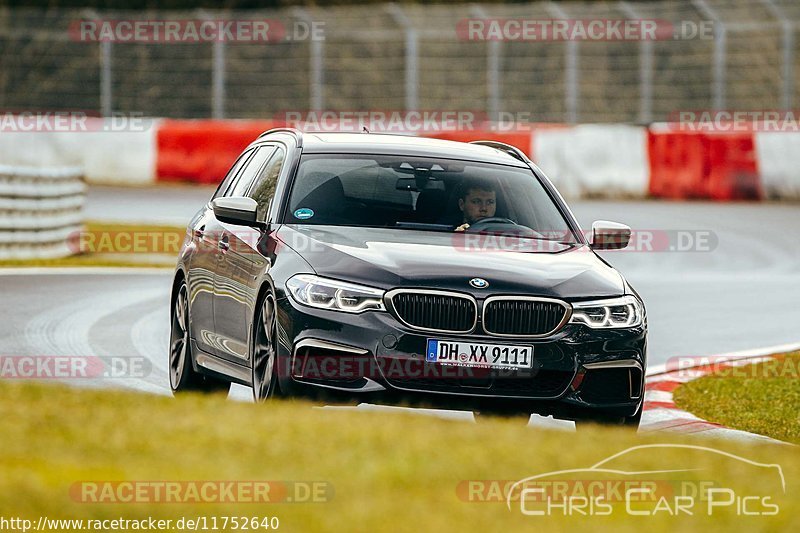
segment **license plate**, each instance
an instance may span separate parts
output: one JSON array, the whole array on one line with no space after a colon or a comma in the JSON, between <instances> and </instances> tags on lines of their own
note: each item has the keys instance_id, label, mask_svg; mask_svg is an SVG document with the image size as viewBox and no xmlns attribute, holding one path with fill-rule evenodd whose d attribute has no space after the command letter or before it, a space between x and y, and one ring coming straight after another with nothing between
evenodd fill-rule
<instances>
[{"instance_id":1,"label":"license plate","mask_svg":"<svg viewBox=\"0 0 800 533\"><path fill-rule=\"evenodd\" d=\"M533 355L533 346L521 346L488 344L446 340L427 339L426 362L431 363L437 363L445 365L465 366L474 367L524 369L532 367Z\"/></svg>"}]
</instances>

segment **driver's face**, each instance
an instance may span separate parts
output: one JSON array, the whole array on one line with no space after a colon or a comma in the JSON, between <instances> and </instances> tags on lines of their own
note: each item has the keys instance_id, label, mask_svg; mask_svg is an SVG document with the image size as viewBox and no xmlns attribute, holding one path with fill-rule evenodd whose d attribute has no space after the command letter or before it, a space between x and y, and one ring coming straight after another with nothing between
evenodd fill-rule
<instances>
[{"instance_id":1,"label":"driver's face","mask_svg":"<svg viewBox=\"0 0 800 533\"><path fill-rule=\"evenodd\" d=\"M473 188L469 190L464 199L459 199L459 208L463 213L465 222L471 224L482 218L491 217L495 216L496 210L496 195L495 191L482 190Z\"/></svg>"}]
</instances>

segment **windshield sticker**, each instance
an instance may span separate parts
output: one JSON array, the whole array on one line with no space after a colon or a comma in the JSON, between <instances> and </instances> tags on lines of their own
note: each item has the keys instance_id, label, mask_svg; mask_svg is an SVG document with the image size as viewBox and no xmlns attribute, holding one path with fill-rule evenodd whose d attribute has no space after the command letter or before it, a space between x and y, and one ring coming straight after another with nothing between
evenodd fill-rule
<instances>
[{"instance_id":1,"label":"windshield sticker","mask_svg":"<svg viewBox=\"0 0 800 533\"><path fill-rule=\"evenodd\" d=\"M296 210L295 209L294 214L295 218L302 220L311 219L314 215L314 211L309 208L300 208Z\"/></svg>"}]
</instances>

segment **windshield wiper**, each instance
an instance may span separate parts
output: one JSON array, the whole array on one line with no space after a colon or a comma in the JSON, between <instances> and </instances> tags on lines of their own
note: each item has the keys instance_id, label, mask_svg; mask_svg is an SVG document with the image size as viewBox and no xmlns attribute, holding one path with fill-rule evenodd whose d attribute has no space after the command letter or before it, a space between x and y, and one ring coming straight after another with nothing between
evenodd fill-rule
<instances>
[{"instance_id":1,"label":"windshield wiper","mask_svg":"<svg viewBox=\"0 0 800 533\"><path fill-rule=\"evenodd\" d=\"M444 224L413 222L408 222L396 221L393 227L404 229L408 229L424 231L452 232L454 228L452 225Z\"/></svg>"}]
</instances>

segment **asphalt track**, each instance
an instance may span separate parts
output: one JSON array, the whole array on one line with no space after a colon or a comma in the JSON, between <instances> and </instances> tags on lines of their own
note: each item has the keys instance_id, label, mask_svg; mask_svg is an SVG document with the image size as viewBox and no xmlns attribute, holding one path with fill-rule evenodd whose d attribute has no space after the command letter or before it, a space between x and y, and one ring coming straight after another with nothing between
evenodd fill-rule
<instances>
[{"instance_id":1,"label":"asphalt track","mask_svg":"<svg viewBox=\"0 0 800 533\"><path fill-rule=\"evenodd\" d=\"M605 258L624 273L646 302L650 329L649 364L662 364L677 356L716 354L800 341L800 248L796 231L800 226L800 207L786 204L731 204L644 202L583 202L570 202L584 229L590 228L592 220L605 219L627 223L645 236L633 250L603 253ZM74 272L42 273L0 269L0 293L3 301L0 355L41 356L45 355L143 357L152 364L142 377L105 378L98 384L166 394L168 390L166 358L168 333L168 292L172 271ZM184 223L210 194L208 189L173 188L155 191L106 188L91 190L86 218ZM231 396L243 399L249 397L249 389L237 386Z\"/></svg>"}]
</instances>

